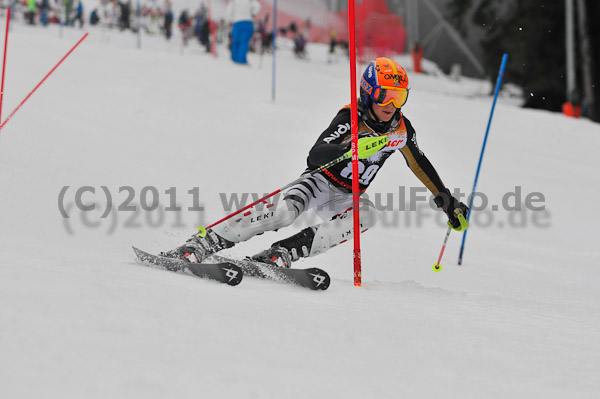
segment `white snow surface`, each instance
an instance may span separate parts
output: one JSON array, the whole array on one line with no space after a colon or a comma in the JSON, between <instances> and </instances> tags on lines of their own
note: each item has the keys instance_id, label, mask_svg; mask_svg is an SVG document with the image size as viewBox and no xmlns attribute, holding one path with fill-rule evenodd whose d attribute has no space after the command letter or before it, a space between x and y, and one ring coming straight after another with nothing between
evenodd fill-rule
<instances>
[{"instance_id":1,"label":"white snow surface","mask_svg":"<svg viewBox=\"0 0 600 399\"><path fill-rule=\"evenodd\" d=\"M504 95L498 101L478 186L492 204L501 204L502 196L519 186L524 196L536 192L544 194L545 211L509 212L500 208L486 227L474 211L462 267L456 264L462 234L452 232L439 274L432 271L445 234L441 211L423 210L419 224L415 212L398 211L399 186L421 187L399 154L390 159L368 192L394 195L394 211L385 212L384 222L362 235L363 287L353 287L352 244L341 245L320 256L299 262L298 267L321 267L330 273L332 280L329 290L317 292L248 277L236 287L141 266L135 262L132 245L154 253L180 245L200 223L214 222L226 214L219 194L271 192L296 178L304 169L307 152L341 106L349 103L349 68L346 62L325 63L327 48L309 44L310 62L296 60L285 45L277 58L277 100L271 101L271 56L250 55L250 67L233 65L223 47L215 60L194 43L182 51L177 35L170 44L160 37L143 37L143 49L137 50L135 34L95 29L9 121L0 136L0 398L501 398L597 398L600 393L600 279L598 239L599 156L600 132L599 125L549 112L519 108ZM489 83L469 80L454 82L440 74L412 75L409 58L396 57L409 71L411 93L403 111L417 129L419 144L448 186L470 192L492 102ZM83 34L80 29L30 28L16 22L9 36L3 120ZM224 253L235 256L250 255L299 230L298 225L273 233L267 233ZM156 187L160 208L150 213L141 209L143 188ZM97 204L96 211L80 212L74 204L77 189L88 186L96 191L82 193L83 204ZM123 186L131 187L137 212L117 211L129 194ZM172 198L164 192L172 187L183 212L164 211ZM202 217L186 208L194 205L193 189L205 210ZM102 187L112 194L113 211L101 218L108 201ZM59 193L68 186L62 202L71 218L61 217ZM144 191L151 204L151 188Z\"/></svg>"}]
</instances>

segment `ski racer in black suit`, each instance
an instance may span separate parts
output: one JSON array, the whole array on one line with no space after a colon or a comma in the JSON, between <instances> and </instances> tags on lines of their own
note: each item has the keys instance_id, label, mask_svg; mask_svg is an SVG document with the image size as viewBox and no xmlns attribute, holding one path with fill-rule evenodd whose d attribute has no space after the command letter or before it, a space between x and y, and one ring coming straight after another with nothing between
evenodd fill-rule
<instances>
[{"instance_id":1,"label":"ski racer in black suit","mask_svg":"<svg viewBox=\"0 0 600 399\"><path fill-rule=\"evenodd\" d=\"M347 240L353 228L351 213L353 200L352 189L352 164L350 160L340 162L315 174L311 172L350 151L351 131L351 106L345 106L340 110L309 152L304 178L286 191L283 200L275 207L264 206L251 208L246 212L216 225L203 237L198 234L194 235L182 246L161 255L184 258L192 262L200 262L212 254L263 233L289 226L305 211L313 209L324 223L309 227L290 237L275 243L269 248L251 258L285 267L300 258L317 255ZM434 196L434 203L448 215L450 226L457 230L461 228L455 209L467 217L468 207L453 197L430 162L417 145L416 133L409 120L402 114L401 109L408 97L408 79L405 70L393 60L382 57L371 61L362 75L358 111L358 130L359 182L361 193L366 190L388 158L398 151L402 153L408 166ZM372 203L365 198L361 198L361 230L365 230L378 223L380 216Z\"/></svg>"}]
</instances>

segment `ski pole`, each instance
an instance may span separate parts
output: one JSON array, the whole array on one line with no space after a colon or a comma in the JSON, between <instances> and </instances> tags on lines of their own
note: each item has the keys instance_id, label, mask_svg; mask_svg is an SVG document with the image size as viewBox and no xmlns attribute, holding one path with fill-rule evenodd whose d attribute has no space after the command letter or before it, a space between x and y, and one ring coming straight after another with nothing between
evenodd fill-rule
<instances>
[{"instance_id":1,"label":"ski pole","mask_svg":"<svg viewBox=\"0 0 600 399\"><path fill-rule=\"evenodd\" d=\"M343 161L351 158L349 151L343 155L320 167L314 170L308 174L303 176L263 197L248 205L234 212L212 224L207 227L199 226L198 229L198 234L202 237L206 236L206 230L211 228L231 218L261 202L271 197L296 184L303 180L307 177L312 176L334 165Z\"/></svg>"},{"instance_id":2,"label":"ski pole","mask_svg":"<svg viewBox=\"0 0 600 399\"><path fill-rule=\"evenodd\" d=\"M472 210L473 199L477 184L486 145L494 111L497 99L501 85L507 61L508 54L505 53L502 58L501 64L496 84L493 102L486 130L478 164L468 207ZM462 265L463 254L467 235L467 231L464 231L458 259L458 265ZM467 216L467 221L469 221L472 212L469 212Z\"/></svg>"},{"instance_id":3,"label":"ski pole","mask_svg":"<svg viewBox=\"0 0 600 399\"><path fill-rule=\"evenodd\" d=\"M433 266L433 271L438 272L442 270L441 261L450 233L452 229L452 225L448 221L448 227L438 259L438 260ZM456 231L466 231L468 228L468 221L463 214L459 209L454 209L454 213L459 220L460 226Z\"/></svg>"},{"instance_id":4,"label":"ski pole","mask_svg":"<svg viewBox=\"0 0 600 399\"><path fill-rule=\"evenodd\" d=\"M442 247L439 255L438 260L433 266L433 271L436 272L440 272L442 267L440 263L443 256L444 251L451 231L451 227L448 227Z\"/></svg>"}]
</instances>

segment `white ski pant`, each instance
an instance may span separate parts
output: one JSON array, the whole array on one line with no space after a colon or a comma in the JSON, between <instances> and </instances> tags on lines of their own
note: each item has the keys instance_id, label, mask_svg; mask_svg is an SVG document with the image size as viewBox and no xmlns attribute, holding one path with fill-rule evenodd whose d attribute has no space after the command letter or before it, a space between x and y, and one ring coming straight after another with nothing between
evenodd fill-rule
<instances>
[{"instance_id":1,"label":"white ski pant","mask_svg":"<svg viewBox=\"0 0 600 399\"><path fill-rule=\"evenodd\" d=\"M352 193L343 192L331 184L320 174L307 176L301 181L287 190L282 201L275 204L264 203L258 204L244 212L214 227L214 231L229 241L236 242L246 241L256 235L286 227L292 224L303 212L312 209L324 222L316 226L316 231L310 254L312 256L322 252L351 238L353 231L352 202ZM368 199L360 198L360 212L361 230L365 230L376 224L380 218L380 214Z\"/></svg>"}]
</instances>

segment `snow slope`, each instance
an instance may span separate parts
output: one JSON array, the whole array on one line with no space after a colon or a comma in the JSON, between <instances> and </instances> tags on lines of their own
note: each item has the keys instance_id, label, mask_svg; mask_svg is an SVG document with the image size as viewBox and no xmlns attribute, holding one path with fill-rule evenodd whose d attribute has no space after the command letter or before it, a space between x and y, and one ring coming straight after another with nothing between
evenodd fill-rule
<instances>
[{"instance_id":1,"label":"snow slope","mask_svg":"<svg viewBox=\"0 0 600 399\"><path fill-rule=\"evenodd\" d=\"M251 67L232 66L224 49L216 60L205 54L195 43L181 52L180 42L147 37L142 50L135 49L135 35L96 29L27 102L0 133L0 397L254 398L547 397L593 398L599 395L600 306L596 201L598 196L600 129L592 123L542 111L520 109L509 99L499 99L478 187L491 201L481 220L474 212L463 267L456 266L460 235L452 232L440 274L432 272L445 232L440 213L427 209L422 201L414 212L400 211L400 186L420 187L400 155L390 160L370 190L372 195L391 196L394 210L385 212L382 224L363 235L363 288L352 286L352 247L346 244L300 264L324 267L333 278L329 291L317 292L247 278L236 288L138 266L130 245L156 252L179 245L201 223L209 223L225 215L220 195L270 192L296 178L304 167L307 150L340 107L349 102L349 67L343 63L326 64L324 47L309 46L312 62L297 62L287 50L277 57L277 103L271 103L271 57L250 56ZM409 73L412 91L404 111L418 131L419 143L448 186L469 192L490 108L489 84L468 80L453 82L442 76L418 76ZM40 29L15 24L10 36L3 111L4 119L83 34L81 30ZM518 186L523 199L534 191L544 196L545 211L489 211ZM229 250L229 255L249 255L298 230L300 224L276 233L269 233ZM152 190L154 186L161 204L156 211L142 211L142 191L151 205ZM95 188L82 194L83 205L97 205L94 211L82 212L74 204L78 188ZM113 211L101 219L108 201L102 187L112 195ZM174 196L183 211L164 211ZM201 215L186 208L202 205L205 210ZM138 212L116 209L129 204ZM71 218L61 217L61 203ZM128 192L136 195L126 204Z\"/></svg>"}]
</instances>

